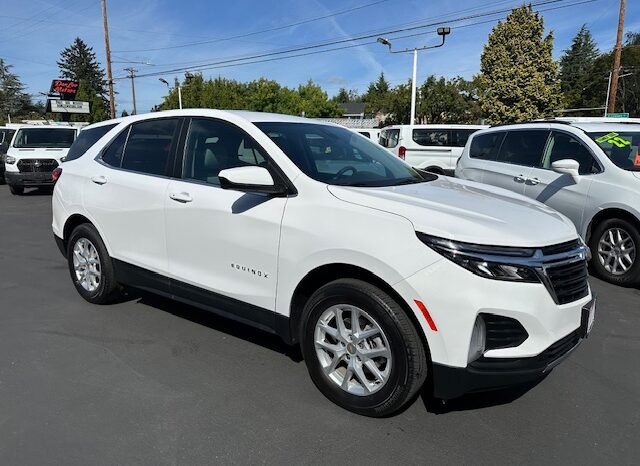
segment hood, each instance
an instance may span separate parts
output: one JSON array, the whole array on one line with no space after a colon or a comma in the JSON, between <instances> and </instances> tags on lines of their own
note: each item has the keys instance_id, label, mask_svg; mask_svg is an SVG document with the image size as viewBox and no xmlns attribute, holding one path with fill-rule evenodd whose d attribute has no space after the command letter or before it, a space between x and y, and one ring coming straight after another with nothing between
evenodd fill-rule
<instances>
[{"instance_id":1,"label":"hood","mask_svg":"<svg viewBox=\"0 0 640 466\"><path fill-rule=\"evenodd\" d=\"M10 147L7 154L20 159L56 159L59 163L61 158L68 154L69 148L20 148Z\"/></svg>"},{"instance_id":2,"label":"hood","mask_svg":"<svg viewBox=\"0 0 640 466\"><path fill-rule=\"evenodd\" d=\"M416 184L387 187L371 188L329 186L329 191L340 200L404 216L413 223L416 231L443 238L479 244L506 246L539 247L570 241L578 236L575 227L568 218L543 204L507 190L487 185L445 177L440 177L434 181Z\"/></svg>"}]
</instances>

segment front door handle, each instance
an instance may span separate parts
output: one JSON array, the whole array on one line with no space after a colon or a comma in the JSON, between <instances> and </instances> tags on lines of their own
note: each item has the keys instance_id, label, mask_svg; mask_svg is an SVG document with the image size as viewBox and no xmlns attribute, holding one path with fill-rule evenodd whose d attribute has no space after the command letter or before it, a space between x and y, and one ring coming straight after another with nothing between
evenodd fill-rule
<instances>
[{"instance_id":1,"label":"front door handle","mask_svg":"<svg viewBox=\"0 0 640 466\"><path fill-rule=\"evenodd\" d=\"M526 181L522 174L519 175L514 177L514 181L520 183L524 183Z\"/></svg>"},{"instance_id":2,"label":"front door handle","mask_svg":"<svg viewBox=\"0 0 640 466\"><path fill-rule=\"evenodd\" d=\"M535 185L539 184L540 180L537 178L529 178L526 180L527 184L531 185Z\"/></svg>"},{"instance_id":3,"label":"front door handle","mask_svg":"<svg viewBox=\"0 0 640 466\"><path fill-rule=\"evenodd\" d=\"M106 177L102 176L95 176L91 178L91 180L92 182L99 185L103 185L107 183L107 181Z\"/></svg>"},{"instance_id":4,"label":"front door handle","mask_svg":"<svg viewBox=\"0 0 640 466\"><path fill-rule=\"evenodd\" d=\"M192 202L192 198L190 194L185 192L181 192L177 193L171 193L169 197L173 200L182 203L187 203Z\"/></svg>"}]
</instances>

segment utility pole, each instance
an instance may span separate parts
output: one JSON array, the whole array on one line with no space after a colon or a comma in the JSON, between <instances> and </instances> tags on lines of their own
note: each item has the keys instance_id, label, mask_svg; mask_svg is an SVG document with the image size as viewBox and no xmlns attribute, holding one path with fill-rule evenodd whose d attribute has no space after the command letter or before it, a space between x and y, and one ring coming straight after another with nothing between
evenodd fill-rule
<instances>
[{"instance_id":1,"label":"utility pole","mask_svg":"<svg viewBox=\"0 0 640 466\"><path fill-rule=\"evenodd\" d=\"M622 40L624 25L624 21L626 6L626 0L620 0L620 8L618 26L616 43L614 51L614 58L612 70L611 85L608 103L608 113L612 113L615 112L615 104L617 92L619 76L622 45Z\"/></svg>"},{"instance_id":2,"label":"utility pole","mask_svg":"<svg viewBox=\"0 0 640 466\"><path fill-rule=\"evenodd\" d=\"M137 114L136 105L135 86L134 81L137 70L132 68L125 68L124 71L128 72L128 76L131 80L132 99L133 103L133 107L132 114L135 115Z\"/></svg>"},{"instance_id":3,"label":"utility pole","mask_svg":"<svg viewBox=\"0 0 640 466\"><path fill-rule=\"evenodd\" d=\"M110 113L111 119L115 118L115 105L113 85L113 79L111 65L111 60L109 40L108 25L106 4L106 0L101 0L102 6L103 24L105 44L106 65L109 96Z\"/></svg>"}]
</instances>

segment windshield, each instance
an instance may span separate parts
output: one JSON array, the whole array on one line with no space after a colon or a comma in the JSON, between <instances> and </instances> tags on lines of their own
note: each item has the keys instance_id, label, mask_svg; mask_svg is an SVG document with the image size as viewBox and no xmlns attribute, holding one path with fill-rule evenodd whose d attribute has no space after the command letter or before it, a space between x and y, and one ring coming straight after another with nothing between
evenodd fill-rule
<instances>
[{"instance_id":1,"label":"windshield","mask_svg":"<svg viewBox=\"0 0 640 466\"><path fill-rule=\"evenodd\" d=\"M423 182L428 179L375 143L345 128L318 124L269 122L255 124L280 147L280 148L305 174L318 181L333 185L376 187Z\"/></svg>"},{"instance_id":2,"label":"windshield","mask_svg":"<svg viewBox=\"0 0 640 466\"><path fill-rule=\"evenodd\" d=\"M71 129L36 128L23 128L18 130L13 146L17 148L69 148L75 139L76 129Z\"/></svg>"},{"instance_id":3,"label":"windshield","mask_svg":"<svg viewBox=\"0 0 640 466\"><path fill-rule=\"evenodd\" d=\"M587 133L599 146L611 161L620 168L630 171L640 171L640 155L639 151L640 141L640 131L622 131L618 132L593 132Z\"/></svg>"}]
</instances>

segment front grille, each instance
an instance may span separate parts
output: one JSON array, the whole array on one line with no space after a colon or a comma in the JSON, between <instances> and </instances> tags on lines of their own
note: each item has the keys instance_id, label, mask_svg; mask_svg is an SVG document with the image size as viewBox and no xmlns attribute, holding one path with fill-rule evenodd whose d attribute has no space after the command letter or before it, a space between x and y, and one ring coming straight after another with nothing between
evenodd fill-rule
<instances>
[{"instance_id":1,"label":"front grille","mask_svg":"<svg viewBox=\"0 0 640 466\"><path fill-rule=\"evenodd\" d=\"M556 245L548 246L541 248L543 255L547 256L569 252L574 250L578 248L581 244L580 239L577 239Z\"/></svg>"},{"instance_id":2,"label":"front grille","mask_svg":"<svg viewBox=\"0 0 640 466\"><path fill-rule=\"evenodd\" d=\"M53 159L23 159L17 162L17 167L21 173L44 173L51 172L58 166L58 162Z\"/></svg>"},{"instance_id":3,"label":"front grille","mask_svg":"<svg viewBox=\"0 0 640 466\"><path fill-rule=\"evenodd\" d=\"M565 304L570 303L587 296L589 291L588 284L588 277L587 264L584 259L579 261L546 268L546 274L548 279L556 301L559 304Z\"/></svg>"},{"instance_id":4,"label":"front grille","mask_svg":"<svg viewBox=\"0 0 640 466\"><path fill-rule=\"evenodd\" d=\"M491 358L481 357L468 365L473 369L479 371L506 371L529 370L543 370L552 364L571 350L580 343L581 337L581 329L579 328L563 338L554 343L537 356L525 358Z\"/></svg>"},{"instance_id":5,"label":"front grille","mask_svg":"<svg viewBox=\"0 0 640 466\"><path fill-rule=\"evenodd\" d=\"M512 318L491 314L482 313L481 315L485 323L486 331L486 350L513 347L519 346L528 338L528 334L521 324L516 320Z\"/></svg>"}]
</instances>

